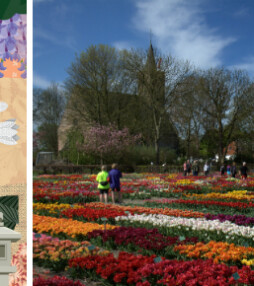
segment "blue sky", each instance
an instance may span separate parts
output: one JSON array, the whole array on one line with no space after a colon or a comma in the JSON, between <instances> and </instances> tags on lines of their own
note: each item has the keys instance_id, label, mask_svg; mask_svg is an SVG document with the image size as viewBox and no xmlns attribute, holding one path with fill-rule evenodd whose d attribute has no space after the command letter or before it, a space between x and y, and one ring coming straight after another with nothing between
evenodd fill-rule
<instances>
[{"instance_id":1,"label":"blue sky","mask_svg":"<svg viewBox=\"0 0 254 286\"><path fill-rule=\"evenodd\" d=\"M150 39L150 30L152 33L152 44L164 54L171 54L180 59L187 59L197 67L206 69L217 66L246 69L252 80L254 75L254 38L253 34L254 20L254 0L139 0L33 0L34 4L33 54L34 60L34 86L46 88L52 81L62 83L67 77L67 69L75 58L75 54L78 54L93 44L108 44L119 49L128 48L148 48Z\"/></svg>"}]
</instances>

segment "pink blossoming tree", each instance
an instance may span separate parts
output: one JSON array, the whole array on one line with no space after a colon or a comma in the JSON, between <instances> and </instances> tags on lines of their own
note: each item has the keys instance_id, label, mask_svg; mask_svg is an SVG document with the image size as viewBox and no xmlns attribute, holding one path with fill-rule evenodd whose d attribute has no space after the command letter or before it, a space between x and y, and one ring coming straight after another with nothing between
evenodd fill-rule
<instances>
[{"instance_id":1,"label":"pink blossoming tree","mask_svg":"<svg viewBox=\"0 0 254 286\"><path fill-rule=\"evenodd\" d=\"M102 165L103 161L106 156L119 156L130 147L135 145L140 139L142 135L131 135L127 127L121 130L116 129L114 125L104 126L96 125L88 128L83 132L84 142L78 145L78 148L85 153L99 157Z\"/></svg>"}]
</instances>

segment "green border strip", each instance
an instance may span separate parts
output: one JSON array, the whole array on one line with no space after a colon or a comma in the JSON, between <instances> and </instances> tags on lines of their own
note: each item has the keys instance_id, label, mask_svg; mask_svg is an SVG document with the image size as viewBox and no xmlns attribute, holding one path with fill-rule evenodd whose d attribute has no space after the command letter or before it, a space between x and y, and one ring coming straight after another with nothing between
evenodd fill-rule
<instances>
[{"instance_id":1,"label":"green border strip","mask_svg":"<svg viewBox=\"0 0 254 286\"><path fill-rule=\"evenodd\" d=\"M9 19L15 14L26 14L26 1L28 0L0 0L0 20L5 20Z\"/></svg>"}]
</instances>

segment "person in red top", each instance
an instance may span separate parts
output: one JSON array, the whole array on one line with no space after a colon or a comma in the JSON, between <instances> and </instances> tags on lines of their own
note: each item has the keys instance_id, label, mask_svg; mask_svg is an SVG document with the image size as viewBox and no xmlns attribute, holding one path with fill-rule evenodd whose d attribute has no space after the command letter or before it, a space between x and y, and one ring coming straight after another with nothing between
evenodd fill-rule
<instances>
[{"instance_id":1,"label":"person in red top","mask_svg":"<svg viewBox=\"0 0 254 286\"><path fill-rule=\"evenodd\" d=\"M184 176L188 175L187 174L187 163L185 161L183 165L184 172Z\"/></svg>"}]
</instances>

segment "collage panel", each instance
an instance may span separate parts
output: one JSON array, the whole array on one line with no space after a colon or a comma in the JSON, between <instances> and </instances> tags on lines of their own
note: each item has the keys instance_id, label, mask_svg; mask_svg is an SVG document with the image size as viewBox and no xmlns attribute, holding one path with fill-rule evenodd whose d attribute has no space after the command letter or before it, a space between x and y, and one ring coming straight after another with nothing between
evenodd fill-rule
<instances>
[{"instance_id":1,"label":"collage panel","mask_svg":"<svg viewBox=\"0 0 254 286\"><path fill-rule=\"evenodd\" d=\"M0 286L27 285L27 170L27 124L26 120L27 116L27 85L26 74L27 66L26 62L27 58L27 26L26 1L1 1L0 6L0 146L0 171L1 175L0 182Z\"/></svg>"}]
</instances>

